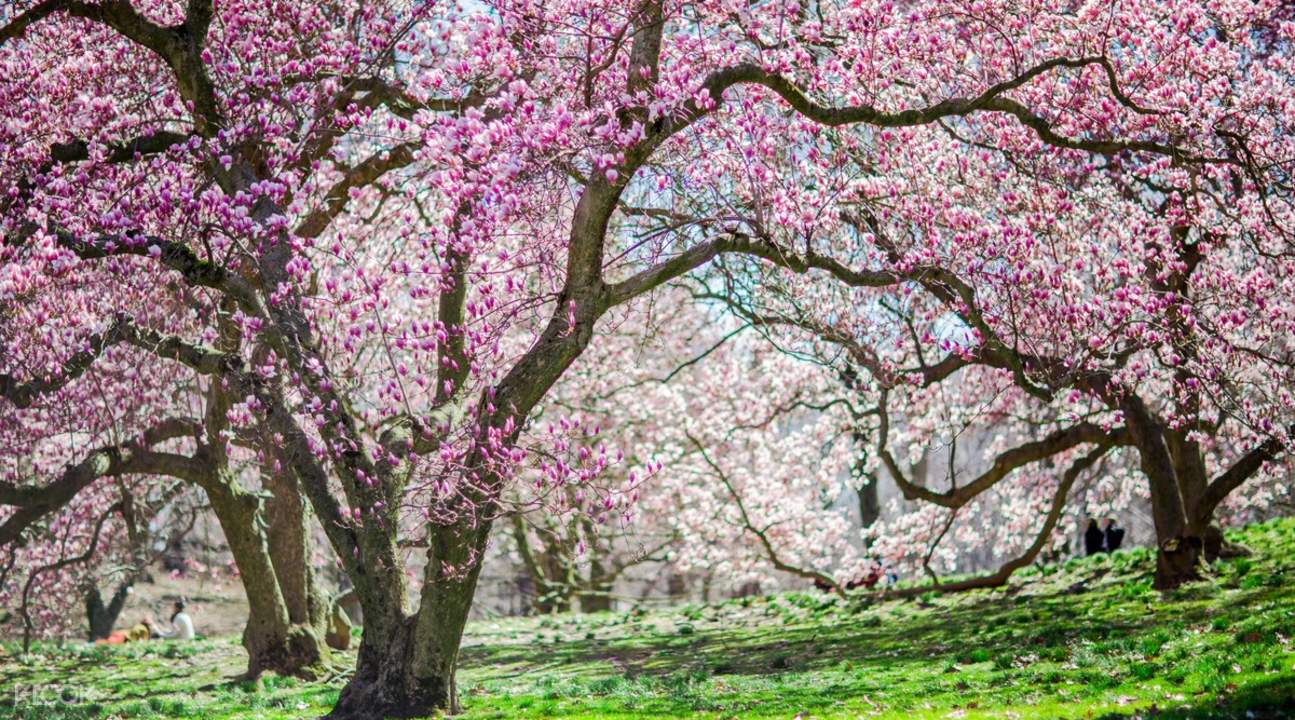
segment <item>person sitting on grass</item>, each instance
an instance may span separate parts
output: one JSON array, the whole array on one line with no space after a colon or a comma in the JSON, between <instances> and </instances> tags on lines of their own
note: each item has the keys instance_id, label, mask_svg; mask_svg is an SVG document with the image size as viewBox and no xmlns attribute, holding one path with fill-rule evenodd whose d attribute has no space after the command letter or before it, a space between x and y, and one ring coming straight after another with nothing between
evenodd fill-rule
<instances>
[{"instance_id":1,"label":"person sitting on grass","mask_svg":"<svg viewBox=\"0 0 1295 720\"><path fill-rule=\"evenodd\" d=\"M149 640L153 633L151 624L149 620L145 619L125 631L116 631L112 632L106 637L95 641L96 644L122 644Z\"/></svg>"},{"instance_id":2,"label":"person sitting on grass","mask_svg":"<svg viewBox=\"0 0 1295 720\"><path fill-rule=\"evenodd\" d=\"M174 610L171 619L171 626L169 630L159 626L155 633L157 637L166 639L187 640L192 640L195 636L193 623L189 615L185 611L185 603L181 600L177 600L174 605Z\"/></svg>"}]
</instances>

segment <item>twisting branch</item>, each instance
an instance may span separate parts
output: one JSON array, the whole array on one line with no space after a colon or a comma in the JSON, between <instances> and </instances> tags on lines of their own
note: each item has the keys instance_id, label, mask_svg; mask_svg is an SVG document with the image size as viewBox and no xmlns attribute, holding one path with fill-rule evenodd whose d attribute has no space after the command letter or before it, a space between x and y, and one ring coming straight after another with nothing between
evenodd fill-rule
<instances>
[{"instance_id":1,"label":"twisting branch","mask_svg":"<svg viewBox=\"0 0 1295 720\"><path fill-rule=\"evenodd\" d=\"M954 592L1003 586L1015 572L1033 562L1050 538L1062 514L1071 489L1079 476L1098 461L1116 445L1108 443L1102 443L1085 455L1075 460L1063 475L1042 526L1031 545L1020 555L1007 561L993 573L950 583L940 583L936 578L932 585L884 591L878 595L884 598L907 597L923 594L930 591Z\"/></svg>"},{"instance_id":2,"label":"twisting branch","mask_svg":"<svg viewBox=\"0 0 1295 720\"><path fill-rule=\"evenodd\" d=\"M913 482L907 478L888 448L889 416L886 408L888 391L883 390L877 407L879 422L877 441L878 454L907 500L918 499L952 509L960 508L1016 470L1028 464L1043 460L1083 444L1095 444L1108 446L1132 444L1132 440L1124 428L1106 429L1092 423L1082 422L1054 432L1040 440L1027 442L998 454L994 459L990 468L965 485L952 487L949 491L938 492Z\"/></svg>"},{"instance_id":3,"label":"twisting branch","mask_svg":"<svg viewBox=\"0 0 1295 720\"><path fill-rule=\"evenodd\" d=\"M42 488L8 485L0 486L0 501L18 508L0 527L0 548L19 541L25 530L46 516L65 506L82 490L101 478L135 474L146 475L164 475L199 484L208 476L207 467L200 459L172 453L152 451L138 442L120 445L103 447L93 451L82 461L68 466L58 480Z\"/></svg>"},{"instance_id":4,"label":"twisting branch","mask_svg":"<svg viewBox=\"0 0 1295 720\"><path fill-rule=\"evenodd\" d=\"M420 111L443 112L459 112L482 107L490 96L475 90L462 98L432 98L421 100L407 93L403 88L372 76L347 76L340 78L348 91L365 93L364 100L367 105L380 105L387 108L392 114L410 120Z\"/></svg>"},{"instance_id":5,"label":"twisting branch","mask_svg":"<svg viewBox=\"0 0 1295 720\"><path fill-rule=\"evenodd\" d=\"M620 304L700 267L720 255L737 254L761 258L774 265L802 274L815 270L826 272L841 282L852 287L887 287L898 283L904 278L895 272L850 268L835 259L810 250L799 254L769 240L736 233L697 245L670 259L638 273L623 281L608 285L607 292L611 305Z\"/></svg>"},{"instance_id":6,"label":"twisting branch","mask_svg":"<svg viewBox=\"0 0 1295 720\"><path fill-rule=\"evenodd\" d=\"M780 558L768 536L766 530L756 527L751 519L739 494L724 471L711 459L703 444L692 433L685 432L688 439L695 446L704 462L708 465L732 497L737 508L745 530L755 536L761 544L770 563L778 570L804 578L813 580L818 584L829 587L840 597L846 598L845 591L833 578L816 570L803 568L789 564Z\"/></svg>"},{"instance_id":7,"label":"twisting branch","mask_svg":"<svg viewBox=\"0 0 1295 720\"><path fill-rule=\"evenodd\" d=\"M123 256L155 257L160 264L178 273L192 286L205 287L221 291L237 302L242 309L250 314L262 315L259 301L253 288L244 280L216 263L202 259L187 245L160 237L131 233L84 238L57 227L51 227L46 230L54 235L60 245L74 253L84 261ZM14 246L22 246L39 231L39 226L29 222L12 236L2 239L5 243Z\"/></svg>"},{"instance_id":8,"label":"twisting branch","mask_svg":"<svg viewBox=\"0 0 1295 720\"><path fill-rule=\"evenodd\" d=\"M176 361L204 375L240 372L241 359L204 346L190 343L178 336L162 334L154 330L136 325L131 317L123 313L118 315L108 329L89 338L86 349L76 353L64 363L56 375L21 382L10 374L0 374L0 396L20 408L28 408L42 396L58 391L83 375L108 347L118 344L128 344L163 359Z\"/></svg>"},{"instance_id":9,"label":"twisting branch","mask_svg":"<svg viewBox=\"0 0 1295 720\"><path fill-rule=\"evenodd\" d=\"M127 141L108 145L105 161L111 164L130 162L139 156L155 155L186 142L190 136L185 134L166 131L157 131ZM89 159L90 144L82 140L74 140L69 142L53 144L50 149L50 156L53 161L61 163L77 162Z\"/></svg>"},{"instance_id":10,"label":"twisting branch","mask_svg":"<svg viewBox=\"0 0 1295 720\"><path fill-rule=\"evenodd\" d=\"M1154 114L1158 112L1136 104L1118 89L1113 68L1106 57L1098 56L1074 59L1056 58L1041 63L1013 78L993 85L974 97L949 98L929 106L889 112L867 105L832 107L814 101L788 79L751 63L740 64L713 72L702 85L711 100L709 108L690 100L680 118L663 127L653 140L658 142L707 115L722 102L723 93L729 88L744 84L761 85L776 93L798 113L818 123L832 127L863 123L877 127L909 127L933 123L943 118L965 116L980 112L990 112L1010 115L1029 128L1045 143L1060 148L1109 155L1127 151L1151 153L1193 163L1236 163L1231 158L1193 156L1170 144L1147 140L1123 140L1067 137L1056 131L1052 122L1017 101L1004 95L1053 70L1064 68L1076 69L1091 66L1103 67L1118 102L1139 114Z\"/></svg>"},{"instance_id":11,"label":"twisting branch","mask_svg":"<svg viewBox=\"0 0 1295 720\"><path fill-rule=\"evenodd\" d=\"M343 212L350 201L352 190L370 185L387 173L410 165L415 157L416 143L409 142L397 145L393 148L376 153L352 167L346 169L341 180L335 183L325 194L323 207L311 212L297 225L294 234L301 237L314 238L323 233L337 216Z\"/></svg>"},{"instance_id":12,"label":"twisting branch","mask_svg":"<svg viewBox=\"0 0 1295 720\"><path fill-rule=\"evenodd\" d=\"M124 327L118 322L114 322L105 332L92 336L87 340L86 349L76 353L66 361L55 376L33 379L23 383L10 374L0 373L0 396L7 400L19 409L28 408L40 397L59 390L78 378L94 363L107 347L114 345L125 340Z\"/></svg>"},{"instance_id":13,"label":"twisting branch","mask_svg":"<svg viewBox=\"0 0 1295 720\"><path fill-rule=\"evenodd\" d=\"M1255 474L1266 463L1278 457L1287 449L1285 443L1274 437L1270 437L1239 458L1225 471L1220 474L1209 483L1196 513L1201 517L1210 518L1217 507L1227 496ZM1295 434L1295 425L1286 431L1291 434Z\"/></svg>"}]
</instances>

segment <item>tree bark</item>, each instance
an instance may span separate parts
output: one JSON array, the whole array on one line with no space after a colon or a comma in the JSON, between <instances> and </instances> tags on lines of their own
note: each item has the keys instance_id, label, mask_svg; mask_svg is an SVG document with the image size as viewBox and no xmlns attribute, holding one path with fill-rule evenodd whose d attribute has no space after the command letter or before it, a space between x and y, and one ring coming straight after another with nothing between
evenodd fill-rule
<instances>
[{"instance_id":1,"label":"tree bark","mask_svg":"<svg viewBox=\"0 0 1295 720\"><path fill-rule=\"evenodd\" d=\"M612 582L602 558L598 553L596 544L597 538L590 531L589 538L591 558L589 564L588 576L583 589L578 596L580 611L584 613L597 612L607 612L612 610Z\"/></svg>"},{"instance_id":2,"label":"tree bark","mask_svg":"<svg viewBox=\"0 0 1295 720\"><path fill-rule=\"evenodd\" d=\"M856 487L861 527L868 528L875 524L880 518L881 510L878 489L878 478L872 476Z\"/></svg>"},{"instance_id":3,"label":"tree bark","mask_svg":"<svg viewBox=\"0 0 1295 720\"><path fill-rule=\"evenodd\" d=\"M266 504L268 546L277 580L283 594L290 622L308 626L321 635L327 630L331 606L320 587L310 560L310 544L307 532L307 517L305 504L297 478L290 472L264 472L263 482L273 495Z\"/></svg>"},{"instance_id":4,"label":"tree bark","mask_svg":"<svg viewBox=\"0 0 1295 720\"><path fill-rule=\"evenodd\" d=\"M1185 510L1180 502L1175 503L1172 498L1180 496L1175 476L1149 468L1144 458L1143 469L1151 486L1152 513L1157 539L1157 558L1154 585L1157 589L1170 590L1201 578L1200 567L1204 559L1202 537L1193 532L1185 516Z\"/></svg>"},{"instance_id":5,"label":"tree bark","mask_svg":"<svg viewBox=\"0 0 1295 720\"><path fill-rule=\"evenodd\" d=\"M294 623L271 554L269 542L261 528L265 521L259 497L236 488L232 478L222 477L206 486L207 494L238 568L249 606L249 615L242 640L249 657L247 677L256 677L268 670L282 675L313 676L315 670L329 655L317 628L306 622Z\"/></svg>"},{"instance_id":6,"label":"tree bark","mask_svg":"<svg viewBox=\"0 0 1295 720\"><path fill-rule=\"evenodd\" d=\"M395 598L381 593L360 591L366 617L381 611L389 620L367 625L362 636L356 670L329 716L335 720L425 717L442 710L456 715L459 711L455 674L459 648L481 568L480 559L489 536L490 522L463 522L447 525L434 525L429 528L428 559L418 613L408 617Z\"/></svg>"},{"instance_id":7,"label":"tree bark","mask_svg":"<svg viewBox=\"0 0 1295 720\"><path fill-rule=\"evenodd\" d=\"M1157 589L1165 590L1172 589L1199 578L1201 539L1190 537L1187 512L1164 427L1139 398L1129 395L1121 404L1133 443L1138 450L1141 468L1149 483L1153 518L1157 541L1157 561L1154 584Z\"/></svg>"},{"instance_id":8,"label":"tree bark","mask_svg":"<svg viewBox=\"0 0 1295 720\"><path fill-rule=\"evenodd\" d=\"M134 585L132 576L121 583L108 603L104 603L99 588L93 586L87 591L86 600L87 617L89 629L87 638L91 642L107 638L111 633L129 595L130 588Z\"/></svg>"}]
</instances>

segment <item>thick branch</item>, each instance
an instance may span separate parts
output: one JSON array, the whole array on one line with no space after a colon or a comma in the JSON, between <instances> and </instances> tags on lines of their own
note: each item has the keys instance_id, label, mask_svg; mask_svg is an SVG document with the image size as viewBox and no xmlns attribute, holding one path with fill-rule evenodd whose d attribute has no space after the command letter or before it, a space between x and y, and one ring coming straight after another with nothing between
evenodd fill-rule
<instances>
[{"instance_id":1,"label":"thick branch","mask_svg":"<svg viewBox=\"0 0 1295 720\"><path fill-rule=\"evenodd\" d=\"M166 131L159 131L146 135L137 137L122 143L108 145L106 163L122 163L132 161L138 156L152 155L161 153L188 140L190 136L184 134ZM51 146L51 157L55 162L66 163L88 160L90 144L82 140L75 140L65 143L57 143Z\"/></svg>"},{"instance_id":2,"label":"thick branch","mask_svg":"<svg viewBox=\"0 0 1295 720\"><path fill-rule=\"evenodd\" d=\"M1114 445L1103 443L1085 455L1074 461L1064 474L1041 528L1030 547L1022 554L1009 560L993 573L950 583L936 583L932 586L921 586L895 591L882 592L882 596L890 598L920 595L933 590L943 592L958 592L975 589L998 587L1006 583L1013 573L1034 561L1051 536L1063 512L1070 490L1079 476L1104 456Z\"/></svg>"},{"instance_id":3,"label":"thick branch","mask_svg":"<svg viewBox=\"0 0 1295 720\"><path fill-rule=\"evenodd\" d=\"M1192 161L1227 162L1226 158L1209 159L1188 157L1177 147L1153 141L1103 140L1066 137L1057 132L1051 122L1005 94L1054 69L1099 66L1104 68L1118 101L1136 112L1150 114L1155 112L1136 105L1114 85L1114 71L1105 57L1087 57L1078 59L1058 58L1041 63L1012 79L995 84L976 96L969 98L950 98L926 107L891 112L881 111L870 105L832 107L820 104L808 97L790 81L755 64L741 64L712 73L702 85L717 107L725 90L739 84L755 84L770 88L800 114L821 124L832 126L863 124L881 127L904 127L928 124L947 117L965 116L978 112L994 112L1009 114L1034 131L1043 142L1056 147L1108 155L1125 151L1146 152ZM682 119L664 130L665 134L672 134L711 111L690 103Z\"/></svg>"},{"instance_id":4,"label":"thick branch","mask_svg":"<svg viewBox=\"0 0 1295 720\"><path fill-rule=\"evenodd\" d=\"M79 351L66 361L56 375L20 382L10 374L0 373L0 395L20 409L27 408L43 395L57 391L81 376L107 348L125 340L125 329L120 322L115 322L106 332L88 338L86 349Z\"/></svg>"},{"instance_id":5,"label":"thick branch","mask_svg":"<svg viewBox=\"0 0 1295 720\"><path fill-rule=\"evenodd\" d=\"M165 335L154 330L137 326L129 316L123 314L118 316L108 330L89 339L87 348L75 354L66 361L58 374L21 383L10 374L0 374L0 395L19 408L27 408L43 395L58 391L81 376L102 354L107 347L121 343L129 344L160 358L179 362L201 374L206 375L237 371L241 368L241 361L236 357L202 346L189 343L178 336Z\"/></svg>"},{"instance_id":6,"label":"thick branch","mask_svg":"<svg viewBox=\"0 0 1295 720\"><path fill-rule=\"evenodd\" d=\"M81 462L68 466L58 480L43 488L0 486L0 502L20 508L0 526L0 546L6 546L18 540L22 532L45 516L62 508L82 490L100 478L134 474L163 475L198 483L206 472L204 464L195 459L177 454L151 451L137 444L104 447L92 452Z\"/></svg>"},{"instance_id":7,"label":"thick branch","mask_svg":"<svg viewBox=\"0 0 1295 720\"><path fill-rule=\"evenodd\" d=\"M128 0L102 0L94 4L73 0L47 0L24 12L0 30L0 45L22 36L32 24L56 12L62 12L108 26L125 37L161 57L173 71L182 96L194 105L195 126L202 136L212 136L221 122L215 91L200 56L212 15L210 0L192 0L187 7L185 23L174 27L162 27L151 22L137 12Z\"/></svg>"},{"instance_id":8,"label":"thick branch","mask_svg":"<svg viewBox=\"0 0 1295 720\"><path fill-rule=\"evenodd\" d=\"M890 271L861 270L851 269L833 258L811 251L796 253L768 240L754 238L744 235L731 235L697 245L670 259L638 273L623 281L609 285L607 290L611 305L620 304L700 267L721 254L739 254L761 258L777 266L802 274L814 270L819 270L852 287L886 287L900 282L901 276Z\"/></svg>"},{"instance_id":9,"label":"thick branch","mask_svg":"<svg viewBox=\"0 0 1295 720\"><path fill-rule=\"evenodd\" d=\"M1279 456L1286 448L1285 444L1276 438L1270 437L1252 449L1240 458L1230 467L1210 482L1201 501L1200 507L1196 508L1194 513L1197 519L1211 518L1216 507L1230 494L1261 469L1263 465ZM1291 432L1295 432L1295 427L1291 427Z\"/></svg>"},{"instance_id":10,"label":"thick branch","mask_svg":"<svg viewBox=\"0 0 1295 720\"><path fill-rule=\"evenodd\" d=\"M137 234L103 235L91 238L83 238L57 227L49 229L61 245L74 253L83 260L91 260L130 255L145 257L156 256L158 262L181 275L190 285L218 290L234 299L244 311L250 314L261 315L259 302L252 287L240 278L214 262L201 259L187 245L158 237ZM38 226L29 223L5 242L14 246L22 245L37 232Z\"/></svg>"},{"instance_id":11,"label":"thick branch","mask_svg":"<svg viewBox=\"0 0 1295 720\"><path fill-rule=\"evenodd\" d=\"M332 220L344 210L351 198L351 191L371 184L388 172L407 166L413 162L416 145L412 143L402 143L389 150L376 153L353 167L347 169L341 180L334 184L324 196L324 206L310 213L296 228L294 232L297 236L312 238L317 237L327 229Z\"/></svg>"},{"instance_id":12,"label":"thick branch","mask_svg":"<svg viewBox=\"0 0 1295 720\"><path fill-rule=\"evenodd\" d=\"M906 499L918 499L949 508L960 508L1016 470L1028 464L1040 461L1083 444L1122 445L1130 442L1124 429L1106 430L1092 423L1082 422L1052 433L1040 440L1028 442L998 454L994 459L991 467L967 484L954 487L946 491L938 492L913 482L907 478L887 447L889 417L886 408L886 392L878 405L879 424L878 437L878 453Z\"/></svg>"}]
</instances>

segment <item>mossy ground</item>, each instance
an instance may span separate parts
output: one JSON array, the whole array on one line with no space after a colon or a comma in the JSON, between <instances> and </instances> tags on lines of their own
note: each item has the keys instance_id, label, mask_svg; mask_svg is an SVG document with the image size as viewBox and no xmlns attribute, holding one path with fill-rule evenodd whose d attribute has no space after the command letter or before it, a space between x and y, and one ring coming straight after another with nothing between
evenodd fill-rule
<instances>
[{"instance_id":1,"label":"mossy ground","mask_svg":"<svg viewBox=\"0 0 1295 720\"><path fill-rule=\"evenodd\" d=\"M1150 588L1151 553L1139 549L1021 573L1007 589L872 604L816 594L792 594L657 611L481 621L470 625L459 685L467 720L498 718L764 717L839 718L1288 718L1295 714L1295 519L1247 528L1232 536L1255 555L1219 563L1211 579L1163 596ZM0 657L0 719L127 718L277 719L317 717L328 710L345 678L345 670L313 682L271 676L254 685L233 681L245 659L235 638L182 644L158 643L110 648L79 645L42 646L33 655Z\"/></svg>"}]
</instances>

